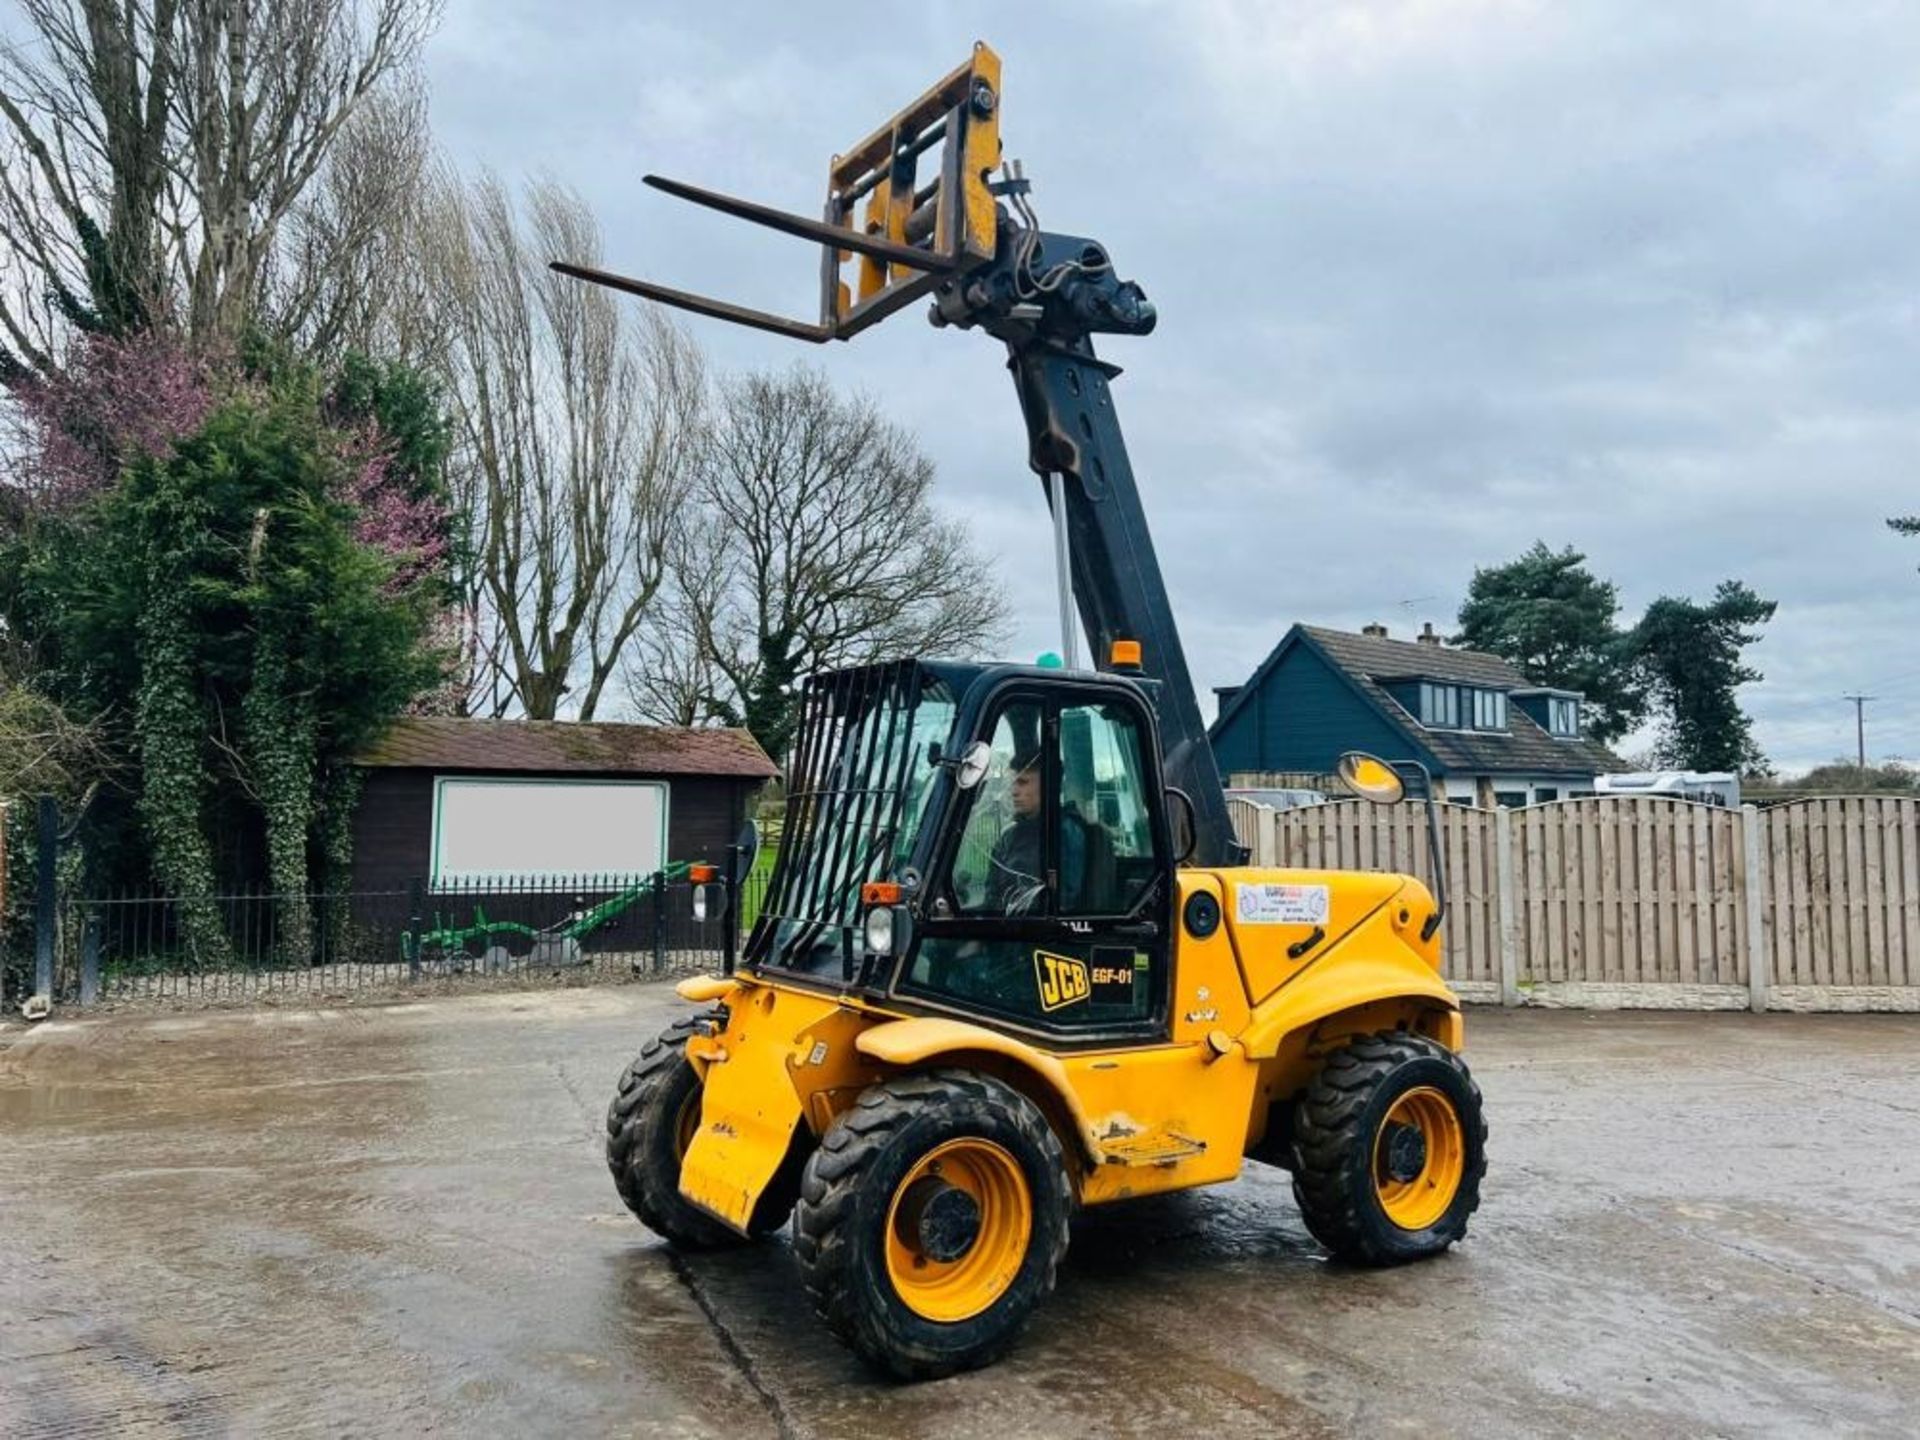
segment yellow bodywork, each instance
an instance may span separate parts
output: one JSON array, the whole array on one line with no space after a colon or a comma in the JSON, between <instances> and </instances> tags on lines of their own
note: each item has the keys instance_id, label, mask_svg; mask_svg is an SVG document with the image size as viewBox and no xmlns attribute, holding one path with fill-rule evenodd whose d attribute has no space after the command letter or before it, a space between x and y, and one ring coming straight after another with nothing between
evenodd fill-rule
<instances>
[{"instance_id":1,"label":"yellow bodywork","mask_svg":"<svg viewBox=\"0 0 1920 1440\"><path fill-rule=\"evenodd\" d=\"M684 1196L742 1232L804 1126L817 1138L869 1086L893 1074L952 1066L992 1074L1033 1099L1058 1132L1079 1203L1091 1204L1230 1180L1265 1137L1271 1107L1302 1090L1328 1052L1353 1035L1400 1028L1424 1034L1457 1051L1464 1044L1458 1002L1439 976L1439 940L1421 936L1435 906L1419 881L1394 874L1239 868L1178 871L1167 1039L1096 1050L1064 1050L958 1018L909 1012L803 981L743 975L682 982L687 1000L726 1002L725 1027L690 1042L686 1052L704 1081L700 1126L681 1163ZM1220 903L1223 922L1204 939L1188 933L1179 918L1195 891L1206 891ZM1325 908L1299 917L1273 906L1274 896L1304 893L1325 887Z\"/></svg>"}]
</instances>

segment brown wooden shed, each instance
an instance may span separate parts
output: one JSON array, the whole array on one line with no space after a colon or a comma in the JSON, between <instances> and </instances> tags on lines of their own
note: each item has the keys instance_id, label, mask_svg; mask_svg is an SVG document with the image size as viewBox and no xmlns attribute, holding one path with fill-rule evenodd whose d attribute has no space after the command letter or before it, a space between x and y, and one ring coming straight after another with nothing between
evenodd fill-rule
<instances>
[{"instance_id":1,"label":"brown wooden shed","mask_svg":"<svg viewBox=\"0 0 1920 1440\"><path fill-rule=\"evenodd\" d=\"M753 795L779 771L750 734L742 729L657 727L622 723L435 718L402 719L360 758L365 780L354 823L353 888L357 891L391 890L417 879L432 885L470 880L594 873L645 874L667 861L718 860L750 814Z\"/></svg>"}]
</instances>

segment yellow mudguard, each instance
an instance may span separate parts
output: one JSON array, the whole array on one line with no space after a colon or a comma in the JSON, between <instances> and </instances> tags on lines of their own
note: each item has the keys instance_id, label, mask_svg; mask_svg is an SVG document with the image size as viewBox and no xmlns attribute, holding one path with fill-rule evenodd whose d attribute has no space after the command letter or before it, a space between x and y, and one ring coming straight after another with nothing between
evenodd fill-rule
<instances>
[{"instance_id":1,"label":"yellow mudguard","mask_svg":"<svg viewBox=\"0 0 1920 1440\"><path fill-rule=\"evenodd\" d=\"M724 995L730 1011L726 1028L714 1036L697 1036L688 1042L686 1055L702 1076L701 1122L681 1162L680 1191L685 1198L745 1235L760 1196L779 1171L805 1114L806 1096L825 1085L863 1083L850 1035L860 1019L831 998L734 980Z\"/></svg>"},{"instance_id":2,"label":"yellow mudguard","mask_svg":"<svg viewBox=\"0 0 1920 1440\"><path fill-rule=\"evenodd\" d=\"M705 1068L701 1124L681 1163L680 1189L683 1196L742 1234L747 1233L754 1207L783 1162L802 1114L801 1102L787 1074L787 1047L771 1029L757 1034L698 1037L688 1043L689 1058Z\"/></svg>"}]
</instances>

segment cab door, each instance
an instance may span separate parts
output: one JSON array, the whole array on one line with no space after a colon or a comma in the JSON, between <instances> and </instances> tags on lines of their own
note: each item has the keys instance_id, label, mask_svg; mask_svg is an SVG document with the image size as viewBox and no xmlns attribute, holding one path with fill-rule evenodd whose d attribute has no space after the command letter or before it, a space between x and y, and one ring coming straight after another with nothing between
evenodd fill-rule
<instances>
[{"instance_id":1,"label":"cab door","mask_svg":"<svg viewBox=\"0 0 1920 1440\"><path fill-rule=\"evenodd\" d=\"M1066 685L1006 690L987 711L980 732L993 756L987 777L956 810L930 878L915 950L897 983L897 993L934 1008L950 1009L1009 1028L1083 1041L1162 1038L1166 1033L1172 861L1150 712L1134 691L1106 685Z\"/></svg>"}]
</instances>

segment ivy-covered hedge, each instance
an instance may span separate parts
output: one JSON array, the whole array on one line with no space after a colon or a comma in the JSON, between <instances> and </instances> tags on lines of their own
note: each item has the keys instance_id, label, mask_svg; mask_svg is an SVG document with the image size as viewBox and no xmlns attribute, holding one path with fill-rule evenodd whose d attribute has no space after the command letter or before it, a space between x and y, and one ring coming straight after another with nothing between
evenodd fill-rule
<instances>
[{"instance_id":1,"label":"ivy-covered hedge","mask_svg":"<svg viewBox=\"0 0 1920 1440\"><path fill-rule=\"evenodd\" d=\"M147 874L125 874L126 836L103 848L120 856L119 883L152 882L182 900L183 939L203 966L223 964L228 943L212 898L223 885L266 883L287 899L275 925L283 954L296 961L311 943L307 893L343 872L351 830L352 758L403 708L442 679L446 660L429 638L445 606L446 509L436 489L446 436L415 376L360 361L330 387L303 366L259 366L233 380L194 427L163 446L135 448L111 485L20 516L0 533L0 624L31 659L34 686L93 728L117 766L121 803L102 803L98 813L136 827ZM383 417L414 429L396 438L381 427Z\"/></svg>"}]
</instances>

